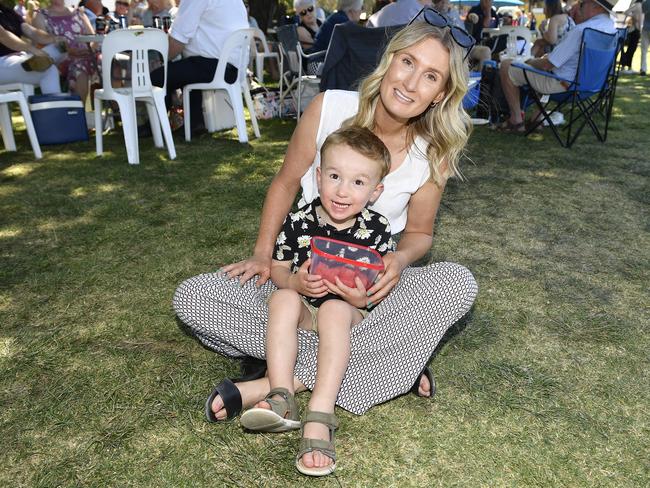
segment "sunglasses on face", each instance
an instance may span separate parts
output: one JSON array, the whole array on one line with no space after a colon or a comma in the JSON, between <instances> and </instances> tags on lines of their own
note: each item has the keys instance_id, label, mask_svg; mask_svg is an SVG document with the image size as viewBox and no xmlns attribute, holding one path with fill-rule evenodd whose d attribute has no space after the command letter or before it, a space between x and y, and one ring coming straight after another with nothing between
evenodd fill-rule
<instances>
[{"instance_id":1,"label":"sunglasses on face","mask_svg":"<svg viewBox=\"0 0 650 488\"><path fill-rule=\"evenodd\" d=\"M311 6L301 11L300 10L299 15L300 17L307 15L307 13L312 13L314 10L314 6Z\"/></svg>"},{"instance_id":2,"label":"sunglasses on face","mask_svg":"<svg viewBox=\"0 0 650 488\"><path fill-rule=\"evenodd\" d=\"M443 15L431 7L423 7L413 18L407 25L411 25L421 15L428 24L440 28L449 27L451 35L456 44L467 50L463 60L467 58L471 49L474 45L476 41L466 30L452 23Z\"/></svg>"}]
</instances>

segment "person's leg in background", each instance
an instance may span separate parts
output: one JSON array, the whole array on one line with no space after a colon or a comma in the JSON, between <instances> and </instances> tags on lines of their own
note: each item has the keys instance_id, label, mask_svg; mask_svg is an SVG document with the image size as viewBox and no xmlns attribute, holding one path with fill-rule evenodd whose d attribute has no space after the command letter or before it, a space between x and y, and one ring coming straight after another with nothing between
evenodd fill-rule
<instances>
[{"instance_id":1,"label":"person's leg in background","mask_svg":"<svg viewBox=\"0 0 650 488\"><path fill-rule=\"evenodd\" d=\"M33 56L25 52L21 52L0 57L0 84L21 83L39 85L43 94L56 93L60 93L61 89L58 70L54 64L44 71L26 71L21 64Z\"/></svg>"},{"instance_id":2,"label":"person's leg in background","mask_svg":"<svg viewBox=\"0 0 650 488\"><path fill-rule=\"evenodd\" d=\"M218 64L218 59L206 58L197 56L191 57L168 63L166 105L168 109L171 107L173 93L178 89L192 83L206 83L212 81ZM193 130L203 127L202 112L202 90L191 91L190 98L190 106L191 126ZM151 72L151 83L157 86L162 86L164 73L163 66ZM237 79L237 70L232 66L228 64L225 75L226 81L232 83Z\"/></svg>"},{"instance_id":3,"label":"person's leg in background","mask_svg":"<svg viewBox=\"0 0 650 488\"><path fill-rule=\"evenodd\" d=\"M640 75L646 75L647 69L647 52L650 45L650 31L644 29L641 33L641 60Z\"/></svg>"}]
</instances>

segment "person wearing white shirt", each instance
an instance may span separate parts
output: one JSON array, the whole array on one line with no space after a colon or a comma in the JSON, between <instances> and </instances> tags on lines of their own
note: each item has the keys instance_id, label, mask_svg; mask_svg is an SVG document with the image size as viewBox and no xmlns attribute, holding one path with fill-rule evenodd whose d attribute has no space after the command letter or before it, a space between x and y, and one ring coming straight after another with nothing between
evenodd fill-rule
<instances>
[{"instance_id":1,"label":"person wearing white shirt","mask_svg":"<svg viewBox=\"0 0 650 488\"><path fill-rule=\"evenodd\" d=\"M423 6L431 6L431 0L398 0L385 6L380 10L372 15L368 18L367 26L372 27L384 27L402 25L408 24L413 17L419 13Z\"/></svg>"},{"instance_id":2,"label":"person wearing white shirt","mask_svg":"<svg viewBox=\"0 0 650 488\"><path fill-rule=\"evenodd\" d=\"M574 79L577 71L583 31L589 28L612 34L616 32L615 24L610 15L613 5L609 0L580 0L579 10L581 22L568 32L550 54L542 57L529 59L526 63L537 69L551 72L559 77L570 80ZM502 88L510 109L510 118L505 124L505 129L514 132L525 132L524 122L520 102L519 87L528 83L521 68L511 67L512 60L503 60L499 72ZM547 76L528 73L528 79L532 88L539 93L546 94L560 93L566 91L568 84Z\"/></svg>"},{"instance_id":3,"label":"person wearing white shirt","mask_svg":"<svg viewBox=\"0 0 650 488\"><path fill-rule=\"evenodd\" d=\"M235 31L249 27L246 10L241 0L192 0L182 2L179 8L169 34L169 59L173 60L177 55L182 54L182 59L170 61L167 68L167 91L166 104L170 108L171 96L177 89L193 83L204 83L212 81L220 58L221 50L230 34ZM196 90L191 93L190 100L191 126L193 131L202 128L202 91ZM164 69L161 67L151 73L152 84L159 86L163 84ZM237 78L237 69L230 64L226 67L225 76L227 82L234 82Z\"/></svg>"}]
</instances>

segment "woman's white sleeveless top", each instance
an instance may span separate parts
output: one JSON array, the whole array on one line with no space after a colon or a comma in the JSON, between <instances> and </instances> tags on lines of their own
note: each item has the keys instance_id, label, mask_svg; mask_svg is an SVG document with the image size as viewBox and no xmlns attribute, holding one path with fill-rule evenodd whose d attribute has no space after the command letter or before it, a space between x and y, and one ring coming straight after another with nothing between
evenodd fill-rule
<instances>
[{"instance_id":1,"label":"woman's white sleeveless top","mask_svg":"<svg viewBox=\"0 0 650 488\"><path fill-rule=\"evenodd\" d=\"M370 208L388 218L393 234L401 232L406 226L408 204L411 196L429 179L430 171L426 156L426 142L418 136L415 142L408 152L404 161L398 169L388 174L384 179L384 190L378 199ZM344 121L356 114L358 107L358 92L339 90L327 90L324 95L320 120L317 136L317 149L316 156L312 165L301 179L301 184L303 192L299 205L303 205L312 201L318 196L318 189L316 179L316 169L320 164L320 150L323 143L329 134L340 128Z\"/></svg>"}]
</instances>

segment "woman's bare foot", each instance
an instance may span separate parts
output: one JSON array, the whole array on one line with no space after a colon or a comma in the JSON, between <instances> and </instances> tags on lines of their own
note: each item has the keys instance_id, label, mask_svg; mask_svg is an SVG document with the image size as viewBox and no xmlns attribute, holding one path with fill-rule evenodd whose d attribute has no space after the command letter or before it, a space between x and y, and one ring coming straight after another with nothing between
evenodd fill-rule
<instances>
[{"instance_id":1,"label":"woman's bare foot","mask_svg":"<svg viewBox=\"0 0 650 488\"><path fill-rule=\"evenodd\" d=\"M267 395L270 390L270 385L267 376L256 380L238 383L235 384L241 395L242 399L242 405L244 408L248 408L261 400ZM227 416L227 412L222 399L220 395L217 395L211 405L211 408L218 420L225 420Z\"/></svg>"},{"instance_id":2,"label":"woman's bare foot","mask_svg":"<svg viewBox=\"0 0 650 488\"><path fill-rule=\"evenodd\" d=\"M422 397L430 397L431 395L431 386L430 382L428 378L425 374L420 375L420 380L418 390L418 395Z\"/></svg>"}]
</instances>

